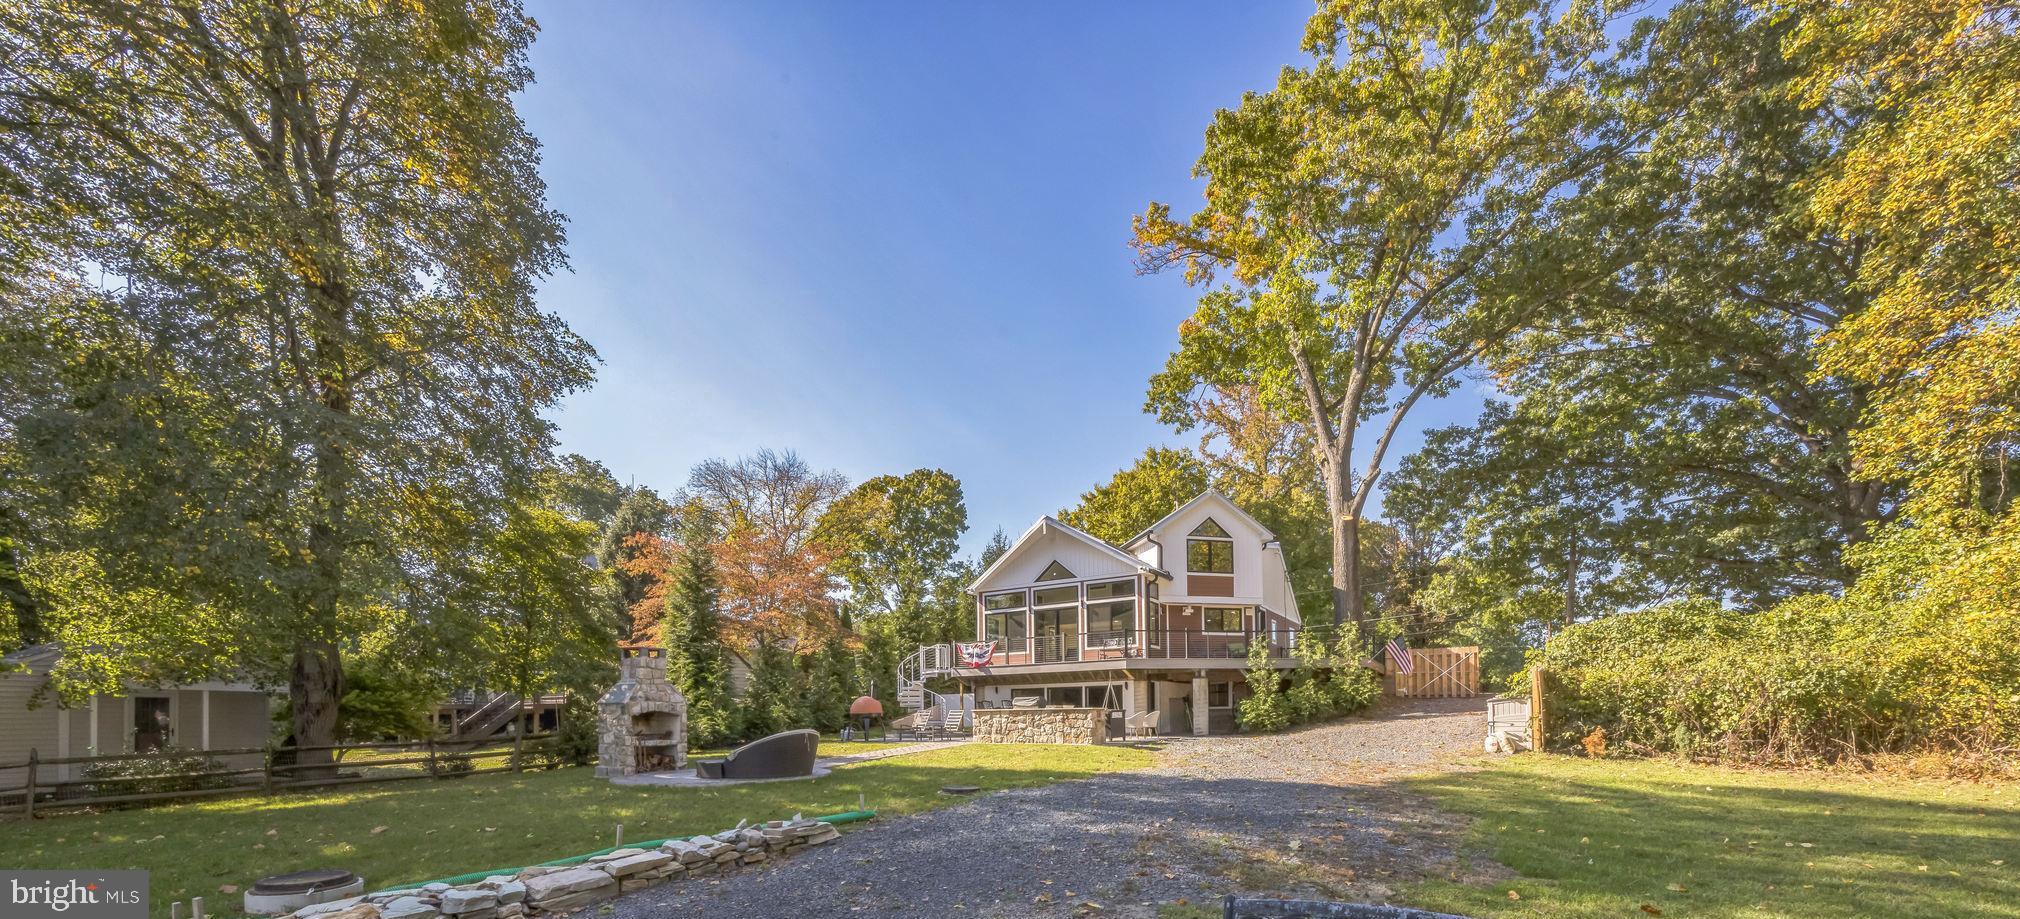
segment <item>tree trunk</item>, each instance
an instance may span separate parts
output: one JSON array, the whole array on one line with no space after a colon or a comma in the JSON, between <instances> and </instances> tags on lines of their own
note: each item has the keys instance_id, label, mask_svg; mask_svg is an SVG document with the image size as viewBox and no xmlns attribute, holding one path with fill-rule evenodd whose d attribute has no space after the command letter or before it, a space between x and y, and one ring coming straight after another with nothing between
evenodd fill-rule
<instances>
[{"instance_id":1,"label":"tree trunk","mask_svg":"<svg viewBox=\"0 0 2020 919\"><path fill-rule=\"evenodd\" d=\"M334 745L342 680L340 655L334 643L316 639L297 643L294 655L290 688L294 734L297 747L326 747ZM296 770L287 775L289 779L309 778L329 774L334 768L333 750L321 749L298 752L295 758Z\"/></svg>"},{"instance_id":2,"label":"tree trunk","mask_svg":"<svg viewBox=\"0 0 2020 919\"><path fill-rule=\"evenodd\" d=\"M1335 540L1338 552L1344 556L1343 576L1337 579L1345 609L1345 619L1352 622L1365 639L1368 629L1363 588L1363 573L1360 563L1359 516L1350 513L1338 519L1336 526L1339 532Z\"/></svg>"},{"instance_id":3,"label":"tree trunk","mask_svg":"<svg viewBox=\"0 0 2020 919\"><path fill-rule=\"evenodd\" d=\"M297 746L329 746L335 744L339 702L343 689L339 626L348 546L351 463L342 422L351 414L350 382L340 331L347 326L351 294L340 282L309 287L310 307L317 314L313 345L316 398L326 413L313 427L313 515L308 526L309 580L305 628L297 643L290 689ZM301 753L297 765L321 767L295 773L299 777L330 774L335 766L330 750Z\"/></svg>"},{"instance_id":4,"label":"tree trunk","mask_svg":"<svg viewBox=\"0 0 2020 919\"><path fill-rule=\"evenodd\" d=\"M1567 627L1575 623L1578 610L1578 575L1582 562L1578 535L1574 532L1570 538L1566 566L1564 590L1565 599L1564 606L1564 623Z\"/></svg>"}]
</instances>

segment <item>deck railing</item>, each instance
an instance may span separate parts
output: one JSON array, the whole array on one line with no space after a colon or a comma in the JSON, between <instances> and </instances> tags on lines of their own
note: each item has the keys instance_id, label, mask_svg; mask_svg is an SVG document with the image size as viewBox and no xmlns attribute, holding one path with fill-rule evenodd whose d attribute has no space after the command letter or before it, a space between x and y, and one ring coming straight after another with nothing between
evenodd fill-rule
<instances>
[{"instance_id":1,"label":"deck railing","mask_svg":"<svg viewBox=\"0 0 2020 919\"><path fill-rule=\"evenodd\" d=\"M1290 658L1299 640L1300 630L1230 632L1172 629L1138 629L1079 633L1063 632L1040 635L1006 642L999 640L990 666L1011 666L1122 659L1185 660L1245 660L1253 646L1260 642L1268 648L1270 658Z\"/></svg>"}]
</instances>

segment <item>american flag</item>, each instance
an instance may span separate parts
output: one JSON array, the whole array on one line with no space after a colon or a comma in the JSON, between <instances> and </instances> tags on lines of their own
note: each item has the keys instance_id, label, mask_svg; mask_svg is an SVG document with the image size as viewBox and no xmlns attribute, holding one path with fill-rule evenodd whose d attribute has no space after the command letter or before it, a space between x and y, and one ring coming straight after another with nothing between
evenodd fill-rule
<instances>
[{"instance_id":1,"label":"american flag","mask_svg":"<svg viewBox=\"0 0 2020 919\"><path fill-rule=\"evenodd\" d=\"M1401 638L1397 637L1390 640L1385 646L1387 655L1390 660L1395 671L1402 674L1409 674L1413 672L1414 666L1411 654Z\"/></svg>"}]
</instances>

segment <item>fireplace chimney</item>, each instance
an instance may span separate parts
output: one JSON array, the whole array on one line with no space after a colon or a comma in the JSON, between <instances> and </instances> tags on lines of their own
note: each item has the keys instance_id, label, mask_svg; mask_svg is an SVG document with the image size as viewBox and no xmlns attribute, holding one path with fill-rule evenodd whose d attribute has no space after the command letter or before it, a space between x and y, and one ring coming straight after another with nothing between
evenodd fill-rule
<instances>
[{"instance_id":1,"label":"fireplace chimney","mask_svg":"<svg viewBox=\"0 0 2020 919\"><path fill-rule=\"evenodd\" d=\"M620 647L620 678L598 702L599 762L594 775L604 778L636 775L640 773L678 769L686 764L686 700L668 681L665 649L656 646L634 645Z\"/></svg>"}]
</instances>

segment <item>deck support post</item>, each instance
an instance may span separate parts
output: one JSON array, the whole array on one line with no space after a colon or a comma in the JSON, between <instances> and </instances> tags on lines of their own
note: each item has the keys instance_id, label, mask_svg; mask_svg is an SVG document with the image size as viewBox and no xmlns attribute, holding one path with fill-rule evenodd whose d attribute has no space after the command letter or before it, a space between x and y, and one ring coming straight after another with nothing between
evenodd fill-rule
<instances>
[{"instance_id":1,"label":"deck support post","mask_svg":"<svg viewBox=\"0 0 2020 919\"><path fill-rule=\"evenodd\" d=\"M1205 736L1208 732L1208 683L1205 671L1197 670L1193 676L1191 684L1192 734L1196 736Z\"/></svg>"}]
</instances>

